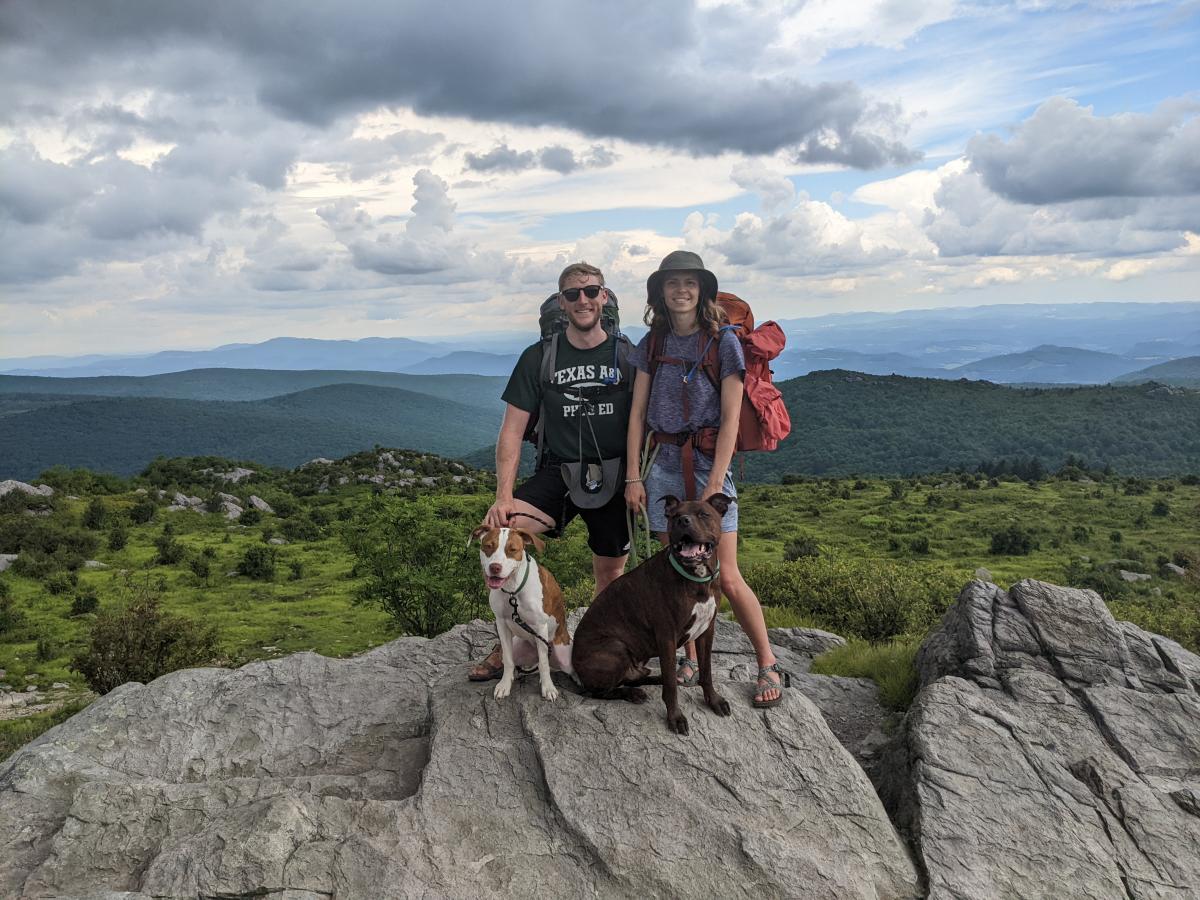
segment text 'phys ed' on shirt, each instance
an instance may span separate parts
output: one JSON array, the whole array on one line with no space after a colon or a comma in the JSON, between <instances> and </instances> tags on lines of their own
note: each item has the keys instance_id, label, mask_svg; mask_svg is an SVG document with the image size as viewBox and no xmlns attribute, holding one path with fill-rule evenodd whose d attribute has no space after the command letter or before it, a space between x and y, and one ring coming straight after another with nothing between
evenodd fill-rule
<instances>
[{"instance_id":1,"label":"text 'phys ed' on shirt","mask_svg":"<svg viewBox=\"0 0 1200 900\"><path fill-rule=\"evenodd\" d=\"M549 455L561 460L574 460L580 456L581 434L583 459L596 460L597 453L591 429L595 431L601 458L624 457L631 389L625 384L621 390L613 390L605 381L614 377L615 338L609 336L604 343L594 348L582 350L572 346L566 336L559 334L552 380L556 390L546 391L546 449ZM541 382L542 343L527 348L522 354L502 396L504 401L527 412L535 412L541 403L544 386ZM591 430L586 420L590 416Z\"/></svg>"}]
</instances>

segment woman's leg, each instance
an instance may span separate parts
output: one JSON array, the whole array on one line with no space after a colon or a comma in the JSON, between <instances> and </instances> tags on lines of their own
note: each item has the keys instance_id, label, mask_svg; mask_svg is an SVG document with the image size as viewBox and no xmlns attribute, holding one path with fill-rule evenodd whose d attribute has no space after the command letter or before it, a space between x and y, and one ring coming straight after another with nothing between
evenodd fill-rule
<instances>
[{"instance_id":1,"label":"woman's leg","mask_svg":"<svg viewBox=\"0 0 1200 900\"><path fill-rule=\"evenodd\" d=\"M721 590L730 601L735 617L753 645L759 668L774 664L776 660L770 645L760 602L741 574L737 562L737 532L724 532L718 546L718 557L721 569ZM772 701L780 696L780 674L768 673L756 686L755 697L763 701Z\"/></svg>"}]
</instances>

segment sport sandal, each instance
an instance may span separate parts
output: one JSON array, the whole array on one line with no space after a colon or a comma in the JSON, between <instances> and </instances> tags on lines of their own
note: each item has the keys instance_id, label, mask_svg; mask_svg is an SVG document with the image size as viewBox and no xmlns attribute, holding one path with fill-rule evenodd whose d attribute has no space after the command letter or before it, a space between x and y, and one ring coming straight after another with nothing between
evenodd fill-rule
<instances>
[{"instance_id":1,"label":"sport sandal","mask_svg":"<svg viewBox=\"0 0 1200 900\"><path fill-rule=\"evenodd\" d=\"M691 687L699 684L700 673L698 661L684 656L677 659L677 671L676 676L678 685L684 687ZM691 670L691 675L687 676L681 676L680 671L686 667Z\"/></svg>"},{"instance_id":2,"label":"sport sandal","mask_svg":"<svg viewBox=\"0 0 1200 900\"><path fill-rule=\"evenodd\" d=\"M760 667L757 674L756 687L752 704L756 708L770 708L778 705L783 699L785 689L791 686L790 674L781 668L777 661L769 666ZM780 695L770 700L760 699L766 692L776 688ZM778 684L769 677L771 673L777 674L779 678Z\"/></svg>"}]
</instances>

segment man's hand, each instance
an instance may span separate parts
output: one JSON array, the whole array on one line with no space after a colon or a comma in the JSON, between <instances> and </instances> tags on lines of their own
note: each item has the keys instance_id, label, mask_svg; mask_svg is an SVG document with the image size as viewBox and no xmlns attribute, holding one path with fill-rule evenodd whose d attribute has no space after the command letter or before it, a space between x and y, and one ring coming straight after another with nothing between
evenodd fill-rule
<instances>
[{"instance_id":1,"label":"man's hand","mask_svg":"<svg viewBox=\"0 0 1200 900\"><path fill-rule=\"evenodd\" d=\"M508 527L510 516L516 511L515 501L512 497L496 500L488 510L484 519L484 524L493 527Z\"/></svg>"}]
</instances>

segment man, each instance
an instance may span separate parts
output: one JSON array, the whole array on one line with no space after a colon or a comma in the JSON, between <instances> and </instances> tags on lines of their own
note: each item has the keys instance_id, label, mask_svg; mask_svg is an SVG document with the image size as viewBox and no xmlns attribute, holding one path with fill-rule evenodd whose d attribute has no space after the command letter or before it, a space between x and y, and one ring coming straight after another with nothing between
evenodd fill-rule
<instances>
[{"instance_id":1,"label":"man","mask_svg":"<svg viewBox=\"0 0 1200 900\"><path fill-rule=\"evenodd\" d=\"M623 484L616 484L611 500L596 508L580 508L571 498L561 472L562 463L577 463L581 457L585 464L624 456L631 386L619 379L615 391L611 383L618 375L616 337L603 330L601 312L609 297L601 270L584 262L567 265L559 277L558 302L568 321L565 332L557 336L554 371L548 387L541 377L543 345L541 341L524 350L502 396L507 404L496 447L496 498L483 523L496 527L513 526L534 533L560 530L579 514L587 526L597 594L623 573L629 550ZM545 452L536 473L514 490L523 438L532 414L541 410ZM469 679L480 681L501 677L503 669L499 646L470 670Z\"/></svg>"}]
</instances>

